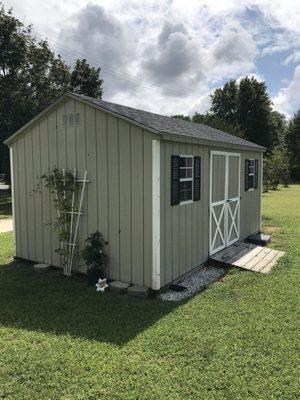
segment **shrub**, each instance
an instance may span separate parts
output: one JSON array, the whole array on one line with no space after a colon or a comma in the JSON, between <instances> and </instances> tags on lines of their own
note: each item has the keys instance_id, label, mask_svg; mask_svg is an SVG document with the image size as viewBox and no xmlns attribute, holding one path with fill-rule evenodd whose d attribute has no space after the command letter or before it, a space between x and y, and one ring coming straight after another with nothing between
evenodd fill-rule
<instances>
[{"instance_id":1,"label":"shrub","mask_svg":"<svg viewBox=\"0 0 300 400\"><path fill-rule=\"evenodd\" d=\"M274 190L277 189L278 185L283 184L286 188L290 182L290 178L289 163L287 155L287 152L285 148L278 147L273 150L271 154L264 156L263 177L263 190L267 192L270 188Z\"/></svg>"},{"instance_id":2,"label":"shrub","mask_svg":"<svg viewBox=\"0 0 300 400\"><path fill-rule=\"evenodd\" d=\"M104 250L108 243L109 242L105 241L102 235L99 231L97 231L89 235L85 242L87 243L86 247L82 251L82 257L89 268L90 269L98 270L102 277L107 276L106 266L108 261L108 257L105 253Z\"/></svg>"}]
</instances>

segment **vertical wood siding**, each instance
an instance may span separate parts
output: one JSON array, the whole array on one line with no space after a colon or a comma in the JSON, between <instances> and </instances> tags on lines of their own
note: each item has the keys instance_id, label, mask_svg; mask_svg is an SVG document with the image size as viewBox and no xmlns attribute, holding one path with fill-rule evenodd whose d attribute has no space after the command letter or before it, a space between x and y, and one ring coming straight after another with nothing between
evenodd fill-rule
<instances>
[{"instance_id":1,"label":"vertical wood siding","mask_svg":"<svg viewBox=\"0 0 300 400\"><path fill-rule=\"evenodd\" d=\"M76 168L80 178L87 169L89 180L83 206L84 214L81 218L78 241L80 250L88 234L99 230L109 242L108 249L110 278L151 287L152 283L152 141L156 136L127 122L75 100L68 100L31 128L12 145L14 169L16 225L16 256L38 262L44 262L60 267L59 255L54 250L58 248L57 233L52 229L56 216L52 198L44 185L39 183L41 175L54 167L72 169ZM63 126L63 114L80 113L80 125ZM80 260L75 265L76 271L85 272L84 261Z\"/></svg>"},{"instance_id":2,"label":"vertical wood siding","mask_svg":"<svg viewBox=\"0 0 300 400\"><path fill-rule=\"evenodd\" d=\"M258 189L246 192L244 190L244 164L246 158L255 158L259 160L259 168L261 168L262 153L248 152L240 150L194 145L176 142L163 141L161 145L161 163L164 167L161 173L161 286L166 284L205 262L209 255L209 201L210 179L210 151L214 150L241 153L240 183L241 187L241 197L240 240L259 230L260 226L260 213L261 183L260 170ZM170 189L171 177L171 154L194 155L201 156L201 200L188 204L171 206ZM213 196L214 202L218 200L224 191L224 176L215 176L217 183ZM225 171L224 160L221 158L216 160L220 168L213 171L214 175L219 171ZM235 159L230 166L234 167ZM230 191L232 185L228 185Z\"/></svg>"},{"instance_id":3,"label":"vertical wood siding","mask_svg":"<svg viewBox=\"0 0 300 400\"><path fill-rule=\"evenodd\" d=\"M71 169L76 168L80 178L87 169L89 180L83 206L84 213L80 221L77 255L88 235L99 230L109 242L107 249L110 261L109 268L109 278L152 287L152 140L158 138L154 134L76 100L68 100L31 128L12 145L15 189L16 243L16 255L36 262L50 263L56 266L60 265L59 255L54 250L58 248L57 233L52 230L57 215L49 192L40 181L41 174L54 167ZM209 212L210 150L228 151L228 149L161 140L160 152L161 162L161 225L160 243L161 253L161 287L207 261L209 253ZM197 155L201 157L201 200L190 204L171 206L171 154ZM244 164L246 158L258 158L260 170L262 157L260 153L236 150L241 156L241 169L240 238L243 239L260 228L261 175L259 170L258 190L244 192ZM80 124L64 127L62 123L63 115L80 113ZM81 259L74 266L80 272L87 271ZM223 189L224 180L220 178L216 198Z\"/></svg>"},{"instance_id":4,"label":"vertical wood siding","mask_svg":"<svg viewBox=\"0 0 300 400\"><path fill-rule=\"evenodd\" d=\"M161 144L161 164L163 167L161 171L161 284L162 286L177 278L206 261L208 254L208 241L205 234L206 228L208 225L208 217L205 210L208 210L208 191L207 186L209 182L206 165L208 162L208 157L203 146L174 142L163 142ZM193 203L175 206L171 206L171 154L197 155L201 157L201 200Z\"/></svg>"}]
</instances>

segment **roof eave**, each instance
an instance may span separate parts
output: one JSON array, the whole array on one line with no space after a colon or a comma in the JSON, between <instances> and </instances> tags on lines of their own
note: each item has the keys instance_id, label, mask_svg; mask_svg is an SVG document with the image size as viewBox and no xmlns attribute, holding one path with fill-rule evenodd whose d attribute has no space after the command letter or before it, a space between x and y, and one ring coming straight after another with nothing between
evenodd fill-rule
<instances>
[{"instance_id":1,"label":"roof eave","mask_svg":"<svg viewBox=\"0 0 300 400\"><path fill-rule=\"evenodd\" d=\"M234 144L222 141L215 140L211 139L202 138L194 136L183 135L177 134L173 134L161 132L162 138L163 140L174 141L186 142L191 143L204 145L212 147L226 147L231 148L233 147L237 149L248 151L261 152L265 152L267 148L260 146L253 146L249 145L249 146L238 144Z\"/></svg>"}]
</instances>

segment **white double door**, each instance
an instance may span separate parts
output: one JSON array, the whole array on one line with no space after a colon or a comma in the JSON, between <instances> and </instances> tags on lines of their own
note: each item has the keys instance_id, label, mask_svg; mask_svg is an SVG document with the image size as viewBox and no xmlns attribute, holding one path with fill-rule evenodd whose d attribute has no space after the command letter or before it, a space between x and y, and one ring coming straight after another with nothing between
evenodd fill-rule
<instances>
[{"instance_id":1,"label":"white double door","mask_svg":"<svg viewBox=\"0 0 300 400\"><path fill-rule=\"evenodd\" d=\"M240 235L240 154L236 153L232 153L215 151L211 151L210 160L210 255L211 255L229 246L238 240Z\"/></svg>"}]
</instances>

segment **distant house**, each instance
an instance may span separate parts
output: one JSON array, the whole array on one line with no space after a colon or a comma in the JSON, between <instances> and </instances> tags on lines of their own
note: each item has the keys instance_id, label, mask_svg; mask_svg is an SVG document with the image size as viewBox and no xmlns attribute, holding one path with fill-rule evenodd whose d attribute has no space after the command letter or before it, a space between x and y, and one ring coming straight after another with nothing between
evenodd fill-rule
<instances>
[{"instance_id":1,"label":"distant house","mask_svg":"<svg viewBox=\"0 0 300 400\"><path fill-rule=\"evenodd\" d=\"M201 124L193 123L119 105L81 95L66 93L38 116L9 138L5 143L10 147L13 183L16 255L25 259L59 266L59 257L55 251L58 239L50 224L56 220L49 191L43 186L41 193L33 190L41 174L54 167L71 169L76 168L81 175L87 170L89 181L83 207L84 213L80 221L79 248L89 234L99 230L109 242L109 277L129 283L140 284L156 290L204 263L210 255L260 230L262 157L264 148L242 139ZM85 271L80 262L73 267L79 271Z\"/></svg>"}]
</instances>

